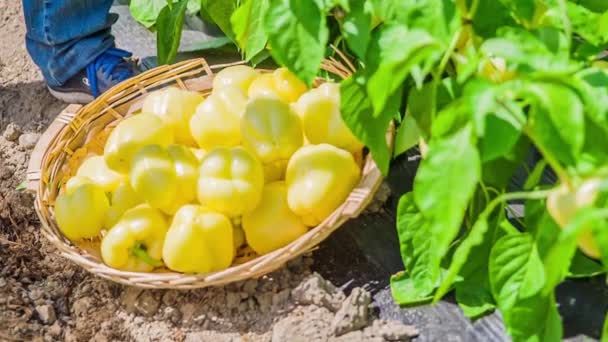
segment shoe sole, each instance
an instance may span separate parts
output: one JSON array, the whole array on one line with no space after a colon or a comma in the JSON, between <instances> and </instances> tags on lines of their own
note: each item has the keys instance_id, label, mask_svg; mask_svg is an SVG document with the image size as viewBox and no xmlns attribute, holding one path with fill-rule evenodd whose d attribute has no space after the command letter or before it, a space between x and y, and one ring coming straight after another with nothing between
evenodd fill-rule
<instances>
[{"instance_id":1,"label":"shoe sole","mask_svg":"<svg viewBox=\"0 0 608 342\"><path fill-rule=\"evenodd\" d=\"M67 103L78 104L87 104L93 101L94 97L90 94L82 92L62 92L56 91L51 88L47 86L50 93L56 98L62 101Z\"/></svg>"}]
</instances>

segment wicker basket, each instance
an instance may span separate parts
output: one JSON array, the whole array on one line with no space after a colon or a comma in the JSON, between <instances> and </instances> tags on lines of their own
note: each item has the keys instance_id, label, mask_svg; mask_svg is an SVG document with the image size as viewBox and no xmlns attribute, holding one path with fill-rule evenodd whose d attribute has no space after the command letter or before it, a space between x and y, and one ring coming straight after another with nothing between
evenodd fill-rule
<instances>
[{"instance_id":1,"label":"wicker basket","mask_svg":"<svg viewBox=\"0 0 608 342\"><path fill-rule=\"evenodd\" d=\"M35 208L42 224L42 233L57 249L61 255L97 275L119 283L146 288L161 288L188 289L222 285L232 282L261 276L278 268L294 257L309 252L348 219L356 217L371 200L382 179L381 173L369 155L365 157L361 181L343 204L332 213L327 219L287 246L259 257L241 250L240 257L230 268L215 273L191 275L173 272L166 269L151 273L125 272L108 267L101 260L97 242L72 243L61 234L54 220L53 205L62 185L89 153L101 153L107 137L113 127L122 119L140 109L144 98L150 91L172 85L206 94L211 92L213 73L232 64L210 66L204 59L195 59L168 66L157 67L119 84L86 106L70 105L55 119L40 139L32 154L28 170L28 190L36 193ZM346 62L347 66L331 58L323 62L322 69L340 78L347 78L353 71L352 65ZM392 130L386 136L392 142ZM316 80L317 85L323 80Z\"/></svg>"}]
</instances>

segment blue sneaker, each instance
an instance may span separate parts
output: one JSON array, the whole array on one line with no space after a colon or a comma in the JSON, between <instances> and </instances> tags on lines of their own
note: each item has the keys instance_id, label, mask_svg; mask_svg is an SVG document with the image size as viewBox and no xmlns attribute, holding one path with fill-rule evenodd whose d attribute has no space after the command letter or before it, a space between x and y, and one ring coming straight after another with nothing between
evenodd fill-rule
<instances>
[{"instance_id":1,"label":"blue sneaker","mask_svg":"<svg viewBox=\"0 0 608 342\"><path fill-rule=\"evenodd\" d=\"M133 62L126 59L133 55L129 52L115 48L110 48L100 55L84 69L60 86L56 87L52 86L47 86L52 95L58 99L68 103L86 104L92 101L101 94L118 83L136 75L139 71Z\"/></svg>"}]
</instances>

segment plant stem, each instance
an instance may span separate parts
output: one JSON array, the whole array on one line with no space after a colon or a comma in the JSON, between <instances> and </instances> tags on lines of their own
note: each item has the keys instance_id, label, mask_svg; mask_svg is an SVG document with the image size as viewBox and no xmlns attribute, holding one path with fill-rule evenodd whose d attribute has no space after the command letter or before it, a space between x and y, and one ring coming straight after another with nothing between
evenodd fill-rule
<instances>
[{"instance_id":1,"label":"plant stem","mask_svg":"<svg viewBox=\"0 0 608 342\"><path fill-rule=\"evenodd\" d=\"M161 261L154 259L148 254L146 248L140 243L137 244L137 245L132 248L132 253L134 256L142 261L147 264L154 267L159 267L163 265Z\"/></svg>"}]
</instances>

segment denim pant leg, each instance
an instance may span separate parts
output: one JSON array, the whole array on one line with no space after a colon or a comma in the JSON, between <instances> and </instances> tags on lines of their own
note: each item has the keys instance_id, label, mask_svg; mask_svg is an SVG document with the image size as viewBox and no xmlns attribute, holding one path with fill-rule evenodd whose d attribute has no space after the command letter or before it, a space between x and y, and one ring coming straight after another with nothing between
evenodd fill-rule
<instances>
[{"instance_id":1,"label":"denim pant leg","mask_svg":"<svg viewBox=\"0 0 608 342\"><path fill-rule=\"evenodd\" d=\"M117 20L117 16L109 13L113 0L23 0L23 6L27 31L26 38L26 47L31 57L41 70L44 77L48 84L52 86L59 86L83 69L97 57L107 49L114 46L114 38L111 34L111 25Z\"/></svg>"}]
</instances>

